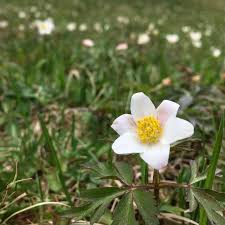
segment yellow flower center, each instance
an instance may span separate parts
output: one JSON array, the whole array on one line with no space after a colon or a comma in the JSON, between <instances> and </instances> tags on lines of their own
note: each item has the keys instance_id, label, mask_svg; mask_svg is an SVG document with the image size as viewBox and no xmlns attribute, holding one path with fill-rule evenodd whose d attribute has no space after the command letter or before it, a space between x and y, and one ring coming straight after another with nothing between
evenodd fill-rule
<instances>
[{"instance_id":1,"label":"yellow flower center","mask_svg":"<svg viewBox=\"0 0 225 225\"><path fill-rule=\"evenodd\" d=\"M147 116L137 121L137 133L142 143L148 144L151 143L157 143L162 134L162 128L159 120L152 116Z\"/></svg>"}]
</instances>

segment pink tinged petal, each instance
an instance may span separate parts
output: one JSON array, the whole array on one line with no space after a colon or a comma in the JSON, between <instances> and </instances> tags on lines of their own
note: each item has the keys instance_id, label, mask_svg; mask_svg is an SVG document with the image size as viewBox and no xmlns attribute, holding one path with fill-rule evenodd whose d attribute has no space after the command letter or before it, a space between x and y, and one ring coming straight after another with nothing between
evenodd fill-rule
<instances>
[{"instance_id":1,"label":"pink tinged petal","mask_svg":"<svg viewBox=\"0 0 225 225\"><path fill-rule=\"evenodd\" d=\"M150 145L148 151L144 151L146 152L140 154L140 157L149 165L154 169L160 170L168 164L169 155L170 151L170 145L168 144L156 143L158 144Z\"/></svg>"},{"instance_id":2,"label":"pink tinged petal","mask_svg":"<svg viewBox=\"0 0 225 225\"><path fill-rule=\"evenodd\" d=\"M136 126L136 125L133 119L132 115L128 114L124 114L115 119L112 125L110 126L120 135L121 135L127 132L135 132Z\"/></svg>"},{"instance_id":3,"label":"pink tinged petal","mask_svg":"<svg viewBox=\"0 0 225 225\"><path fill-rule=\"evenodd\" d=\"M185 120L178 118L174 117L170 117L165 124L163 132L162 142L165 143L171 144L176 142L176 141L184 139L192 136L194 132L194 126L189 122Z\"/></svg>"},{"instance_id":4,"label":"pink tinged petal","mask_svg":"<svg viewBox=\"0 0 225 225\"><path fill-rule=\"evenodd\" d=\"M164 100L158 107L157 110L157 114L158 118L162 124L166 124L165 123L171 116L176 117L178 110L180 106L180 105L172 101L168 100Z\"/></svg>"},{"instance_id":5,"label":"pink tinged petal","mask_svg":"<svg viewBox=\"0 0 225 225\"><path fill-rule=\"evenodd\" d=\"M156 110L154 105L148 96L141 92L134 94L131 99L131 113L133 116L135 120L137 120L142 118L145 116L149 116L151 115L156 116Z\"/></svg>"},{"instance_id":6,"label":"pink tinged petal","mask_svg":"<svg viewBox=\"0 0 225 225\"><path fill-rule=\"evenodd\" d=\"M138 138L135 133L126 133L124 134L115 140L112 146L113 151L117 154L125 154L141 153L147 150L148 149L148 145L142 144L138 139Z\"/></svg>"}]
</instances>

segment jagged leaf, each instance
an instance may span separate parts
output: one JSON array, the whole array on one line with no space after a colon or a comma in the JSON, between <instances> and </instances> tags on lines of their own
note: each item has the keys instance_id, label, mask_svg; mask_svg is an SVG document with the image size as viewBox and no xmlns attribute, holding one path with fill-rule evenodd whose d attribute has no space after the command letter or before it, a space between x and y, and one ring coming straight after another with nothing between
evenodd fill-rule
<instances>
[{"instance_id":1,"label":"jagged leaf","mask_svg":"<svg viewBox=\"0 0 225 225\"><path fill-rule=\"evenodd\" d=\"M115 165L116 170L117 168L118 175L122 181L126 183L127 184L132 184L133 178L133 173L132 168L128 163L122 162L116 162Z\"/></svg>"},{"instance_id":2,"label":"jagged leaf","mask_svg":"<svg viewBox=\"0 0 225 225\"><path fill-rule=\"evenodd\" d=\"M118 204L115 210L113 217L113 221L112 225L137 225L137 223L135 219L135 216L133 206L133 200L132 193L130 192L126 194L125 194Z\"/></svg>"},{"instance_id":3,"label":"jagged leaf","mask_svg":"<svg viewBox=\"0 0 225 225\"><path fill-rule=\"evenodd\" d=\"M193 188L192 190L194 195L197 200L201 205L204 209L209 219L213 224L220 225L224 225L225 223L225 218L220 215L219 213L221 213L225 210L225 206L223 205L219 202L211 195L207 193L207 191L203 189Z\"/></svg>"},{"instance_id":4,"label":"jagged leaf","mask_svg":"<svg viewBox=\"0 0 225 225\"><path fill-rule=\"evenodd\" d=\"M94 214L91 218L90 223L90 225L94 225L94 223L98 222L105 212L110 202L106 202L104 203L96 210Z\"/></svg>"},{"instance_id":5,"label":"jagged leaf","mask_svg":"<svg viewBox=\"0 0 225 225\"><path fill-rule=\"evenodd\" d=\"M125 192L126 189L123 188L123 189L116 187L102 187L104 188L99 188L89 189L81 191L80 196L82 199L90 201L94 201L105 198L111 197L115 198L121 195Z\"/></svg>"},{"instance_id":6,"label":"jagged leaf","mask_svg":"<svg viewBox=\"0 0 225 225\"><path fill-rule=\"evenodd\" d=\"M143 190L139 190L137 189L133 191L134 200L137 206L139 211L143 218L146 224L151 225L159 225L159 221L157 217L158 210L156 206L156 201L155 203L154 197L152 192L148 192Z\"/></svg>"}]
</instances>

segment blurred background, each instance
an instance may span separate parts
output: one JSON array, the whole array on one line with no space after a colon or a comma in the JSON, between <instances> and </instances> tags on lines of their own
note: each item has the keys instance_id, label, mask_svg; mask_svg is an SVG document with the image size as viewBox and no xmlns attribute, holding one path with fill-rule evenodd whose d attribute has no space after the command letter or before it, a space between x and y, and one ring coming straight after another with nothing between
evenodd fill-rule
<instances>
[{"instance_id":1,"label":"blurred background","mask_svg":"<svg viewBox=\"0 0 225 225\"><path fill-rule=\"evenodd\" d=\"M225 4L223 0L212 1L150 0L131 1L125 0L63 0L34 1L30 0L1 0L0 5L0 172L1 205L0 216L2 221L11 214L27 206L43 201L65 201L65 196L49 149L44 138L39 119L41 117L47 126L61 166L66 186L74 204L78 204L77 196L81 188L95 187L99 185L108 185L105 181L97 180L95 176L85 170L84 165L113 160L117 157L112 154L111 145L116 136L110 127L113 120L122 113L129 113L130 96L135 92L144 91L157 105L164 99L169 99L177 102L182 106L179 115L195 124L196 132L192 142L183 143L187 151L176 149L172 152L169 165L162 175L167 179L185 181L190 174L189 167L190 160L196 158L204 165L205 160L210 153L215 132L218 127L218 119L225 108L225 63L224 59L225 33ZM33 210L19 214L10 220L8 224L52 224L52 219L55 212L54 207L47 207L46 211ZM124 157L131 162L139 180L139 161ZM176 201L177 192L167 203L184 207L186 203ZM225 155L223 151L220 164L223 169ZM14 187L8 185L14 181ZM15 180L23 180L15 184Z\"/></svg>"}]
</instances>

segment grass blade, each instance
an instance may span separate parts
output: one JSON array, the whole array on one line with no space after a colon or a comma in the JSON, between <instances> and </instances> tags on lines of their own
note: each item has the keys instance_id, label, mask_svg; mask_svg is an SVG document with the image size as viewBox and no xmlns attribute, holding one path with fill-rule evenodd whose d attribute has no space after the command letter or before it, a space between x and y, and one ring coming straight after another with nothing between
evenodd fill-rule
<instances>
[{"instance_id":1,"label":"grass blade","mask_svg":"<svg viewBox=\"0 0 225 225\"><path fill-rule=\"evenodd\" d=\"M219 130L216 136L216 139L215 144L213 149L213 153L210 164L209 169L207 175L206 182L205 180L204 188L209 189L213 188L212 187L215 176L215 174L219 157L222 145L223 134L224 126L224 114L223 112L220 123ZM206 225L207 223L207 219L206 214L203 208L201 208L200 211L200 215L199 224L202 225Z\"/></svg>"},{"instance_id":2,"label":"grass blade","mask_svg":"<svg viewBox=\"0 0 225 225\"><path fill-rule=\"evenodd\" d=\"M50 150L53 160L55 167L56 167L60 182L65 195L67 200L72 207L72 201L69 193L66 186L65 181L61 167L58 157L51 138L47 129L44 122L40 116L40 120L41 126L46 143L47 148Z\"/></svg>"}]
</instances>

